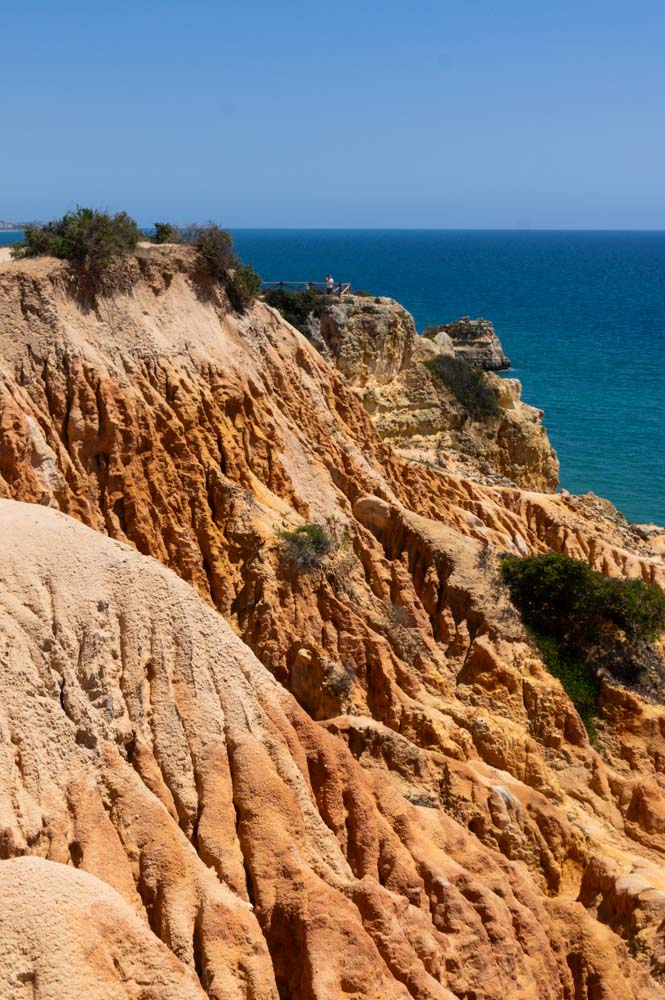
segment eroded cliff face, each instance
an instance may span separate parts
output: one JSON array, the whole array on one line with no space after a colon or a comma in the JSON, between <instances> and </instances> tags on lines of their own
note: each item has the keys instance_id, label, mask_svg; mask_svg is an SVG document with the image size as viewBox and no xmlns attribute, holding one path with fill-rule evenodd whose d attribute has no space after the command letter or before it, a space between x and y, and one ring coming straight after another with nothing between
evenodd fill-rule
<instances>
[{"instance_id":1,"label":"eroded cliff face","mask_svg":"<svg viewBox=\"0 0 665 1000\"><path fill-rule=\"evenodd\" d=\"M491 485L512 483L530 489L554 491L558 483L559 464L542 423L543 412L521 402L521 385L517 379L503 380L491 373L485 376L499 396L497 416L475 417L426 363L440 355L454 356L490 373L510 366L491 323L483 320L472 321L467 318L440 328L432 339L418 337L412 316L391 299L350 296L330 307L311 331L313 343L336 365L372 417L377 432L405 457L432 464Z\"/></svg>"},{"instance_id":2,"label":"eroded cliff face","mask_svg":"<svg viewBox=\"0 0 665 1000\"><path fill-rule=\"evenodd\" d=\"M2 858L36 855L103 880L125 900L107 902L122 927L132 907L142 928L107 943L120 997L181 995L317 997L663 997L664 715L660 707L606 681L598 750L592 747L573 705L539 660L499 582L495 553L556 550L585 559L604 572L665 582L659 535L635 530L597 501L484 484L400 453L381 437L353 385L271 309L259 303L245 318L233 315L219 290L201 285L185 249L153 249L131 263L133 283L126 293L90 305L76 301L62 265L43 260L0 267L0 470L2 661L4 765L0 766ZM338 543L315 572L300 573L282 560L279 528L327 520ZM50 962L32 935L19 981L13 943L1 968L15 995ZM387 384L410 365L407 345L376 376ZM72 883L73 912L84 913L89 883ZM128 967L147 970L139 993ZM33 996L66 996L41 985Z\"/></svg>"}]
</instances>

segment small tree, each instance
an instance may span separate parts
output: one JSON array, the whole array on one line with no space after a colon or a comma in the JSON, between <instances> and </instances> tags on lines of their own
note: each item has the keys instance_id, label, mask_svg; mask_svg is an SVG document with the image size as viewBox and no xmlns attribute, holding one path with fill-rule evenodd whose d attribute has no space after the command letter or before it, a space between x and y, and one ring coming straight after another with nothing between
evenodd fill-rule
<instances>
[{"instance_id":1,"label":"small tree","mask_svg":"<svg viewBox=\"0 0 665 1000\"><path fill-rule=\"evenodd\" d=\"M176 227L170 223L166 222L154 222L154 229L155 231L152 237L152 242L159 244L165 244L178 242L178 233Z\"/></svg>"},{"instance_id":2,"label":"small tree","mask_svg":"<svg viewBox=\"0 0 665 1000\"><path fill-rule=\"evenodd\" d=\"M211 223L204 227L195 226L183 232L183 238L185 242L191 242L197 252L201 269L214 279L224 283L229 271L236 267L239 262L233 248L232 234Z\"/></svg>"}]
</instances>

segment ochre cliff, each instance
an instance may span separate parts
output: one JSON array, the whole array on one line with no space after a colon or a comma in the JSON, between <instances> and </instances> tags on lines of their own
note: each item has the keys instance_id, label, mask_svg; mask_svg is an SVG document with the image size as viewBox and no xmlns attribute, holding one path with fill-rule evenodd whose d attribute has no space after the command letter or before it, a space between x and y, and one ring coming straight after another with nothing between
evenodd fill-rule
<instances>
[{"instance_id":1,"label":"ochre cliff","mask_svg":"<svg viewBox=\"0 0 665 1000\"><path fill-rule=\"evenodd\" d=\"M2 666L4 763L0 769L3 868L19 855L39 855L54 873L29 875L71 898L71 922L82 922L96 878L110 885L106 912L128 932L105 941L117 996L448 997L665 997L663 853L665 849L665 715L658 705L605 681L598 748L592 747L572 703L540 662L499 582L495 553L556 550L585 559L602 572L665 582L661 536L639 533L599 501L479 482L391 447L359 397L353 374L338 371L274 311L259 302L245 318L233 314L219 289L202 282L186 249L146 250L129 263L127 291L94 303L78 301L63 265L48 260L0 266L0 433ZM22 980L14 957L24 937L5 945L2 974L16 996L66 996L38 985L50 960L38 947L34 911L26 905ZM301 574L283 562L278 531L306 521L327 523L337 543L318 570ZM71 937L64 945L82 982L98 974ZM406 369L398 351L375 378L387 384ZM143 994L129 972L145 970Z\"/></svg>"},{"instance_id":2,"label":"ochre cliff","mask_svg":"<svg viewBox=\"0 0 665 1000\"><path fill-rule=\"evenodd\" d=\"M489 372L509 366L491 323L465 319L441 328L433 339L418 337L412 316L392 299L350 296L326 309L319 321L310 321L313 343L333 362L371 416L380 437L391 442L404 457L463 474L477 482L516 484L525 488L553 491L558 483L559 464L542 424L543 413L521 401L521 385L517 379L504 380L491 373L483 376L498 394L497 415L480 418L472 414L450 389L426 364L438 355L456 356Z\"/></svg>"}]
</instances>

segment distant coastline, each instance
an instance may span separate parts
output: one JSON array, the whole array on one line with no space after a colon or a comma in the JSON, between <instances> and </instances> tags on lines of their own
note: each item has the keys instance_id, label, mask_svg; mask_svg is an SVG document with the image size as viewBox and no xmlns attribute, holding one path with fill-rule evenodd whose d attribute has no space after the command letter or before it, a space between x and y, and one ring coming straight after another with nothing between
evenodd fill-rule
<instances>
[{"instance_id":1,"label":"distant coastline","mask_svg":"<svg viewBox=\"0 0 665 1000\"><path fill-rule=\"evenodd\" d=\"M11 222L7 220L0 220L0 232L7 232L11 233L18 232L23 232L27 226L36 225L43 225L43 223L35 221L29 221Z\"/></svg>"}]
</instances>

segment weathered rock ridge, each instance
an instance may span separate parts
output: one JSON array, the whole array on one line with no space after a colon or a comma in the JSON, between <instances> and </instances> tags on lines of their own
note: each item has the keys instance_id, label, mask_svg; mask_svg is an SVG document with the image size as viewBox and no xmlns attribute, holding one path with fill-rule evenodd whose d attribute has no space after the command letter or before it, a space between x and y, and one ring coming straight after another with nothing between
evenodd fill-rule
<instances>
[{"instance_id":1,"label":"weathered rock ridge","mask_svg":"<svg viewBox=\"0 0 665 1000\"><path fill-rule=\"evenodd\" d=\"M585 498L493 486L408 458L384 439L346 377L272 310L259 303L245 318L233 315L222 293L200 284L186 250L154 249L132 261L133 285L113 299L80 304L61 265L50 260L0 266L0 881L4 866L34 854L48 867L24 875L67 896L71 926L84 925L95 878L111 886L93 929L101 943L95 957L81 951L76 933L61 940L79 982L109 982L109 996L611 998L664 996L665 713L633 692L605 683L599 752L590 745L574 706L543 668L497 578L495 552L556 550L587 560L605 573L665 581L658 534L631 530L609 507ZM64 997L51 951L39 949L38 911L27 899L16 925L26 930L0 947L3 990L8 996ZM307 521L326 522L339 540L317 572L299 574L283 563L277 530ZM385 358L376 378L392 385L405 354ZM4 869L10 898L21 904L15 868Z\"/></svg>"},{"instance_id":2,"label":"weathered rock ridge","mask_svg":"<svg viewBox=\"0 0 665 1000\"><path fill-rule=\"evenodd\" d=\"M559 464L542 424L543 413L521 401L521 385L516 379L506 380L489 373L486 377L498 394L499 411L496 417L476 419L443 381L425 365L439 354L452 355L490 372L510 366L491 324L483 320L471 321L466 317L453 324L435 328L440 331L433 339L418 337L412 316L392 299L351 296L331 306L311 330L313 344L335 364L371 416L377 432L404 455L489 484L513 483L526 488L553 491L558 483Z\"/></svg>"}]
</instances>

